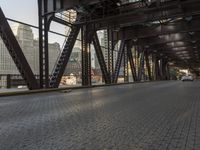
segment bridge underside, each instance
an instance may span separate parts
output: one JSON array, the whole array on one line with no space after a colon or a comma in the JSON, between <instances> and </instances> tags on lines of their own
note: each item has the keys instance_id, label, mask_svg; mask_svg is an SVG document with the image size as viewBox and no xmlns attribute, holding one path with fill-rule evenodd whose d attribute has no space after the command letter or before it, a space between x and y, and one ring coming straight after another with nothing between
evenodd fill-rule
<instances>
[{"instance_id":1,"label":"bridge underside","mask_svg":"<svg viewBox=\"0 0 200 150\"><path fill-rule=\"evenodd\" d=\"M90 44L94 45L95 50L101 70L103 79L106 84L117 83L121 66L124 64L124 78L128 83L127 75L128 65L130 67L134 81L140 81L146 78L149 80L166 80L170 79L169 72L169 67L174 66L184 68L188 68L197 75L199 75L200 59L199 43L200 35L200 0L153 0L149 1L145 0L139 0L132 2L128 0L97 0L93 1L85 0L38 0L39 28L40 74L39 83L37 83L29 65L21 52L20 48L9 48L16 47L17 43L12 40L7 42L9 38L14 38L10 31L7 23L1 11L1 29L8 28L8 30L1 31L1 36L9 50L9 51L19 70L28 85L29 89L48 88L58 88L65 69L67 65L79 32L81 32L82 52L82 85L87 86L91 86L91 63ZM65 45L56 63L52 74L49 74L48 34L52 21L71 27L71 31L68 36L64 44ZM97 34L98 30L106 30L108 35L107 41L108 45L108 58L107 62L105 61ZM59 18L58 14L62 14L70 10L75 11L76 17L71 20ZM119 42L121 43L119 47L116 63L113 62L113 57L112 53ZM133 46L137 52L138 62L137 69L133 59ZM146 68L146 73L148 77L146 77L144 68Z\"/></svg>"},{"instance_id":2,"label":"bridge underside","mask_svg":"<svg viewBox=\"0 0 200 150\"><path fill-rule=\"evenodd\" d=\"M200 99L199 86L200 82L173 82L164 81L162 82L146 83L138 84L122 85L111 87L104 87L72 91L71 93L65 93L57 92L45 94L40 94L12 97L0 98L0 149L41 150L58 149L63 150L78 149L85 149L89 150L100 149L143 150L200 150Z\"/></svg>"}]
</instances>

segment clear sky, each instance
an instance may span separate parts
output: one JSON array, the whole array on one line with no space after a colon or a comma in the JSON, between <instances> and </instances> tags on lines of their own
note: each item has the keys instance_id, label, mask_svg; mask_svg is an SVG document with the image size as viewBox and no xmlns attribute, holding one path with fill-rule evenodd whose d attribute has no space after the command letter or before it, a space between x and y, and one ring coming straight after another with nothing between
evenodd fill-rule
<instances>
[{"instance_id":1,"label":"clear sky","mask_svg":"<svg viewBox=\"0 0 200 150\"><path fill-rule=\"evenodd\" d=\"M38 16L37 1L39 0L0 0L0 6L2 9L6 17L9 18L16 20L33 25L38 26ZM51 43L56 42L60 43L61 46L64 39L63 37L50 34L49 36L49 40ZM51 30L64 34L64 27L59 26L52 23ZM37 36L38 38L38 31L34 29L33 30L36 39Z\"/></svg>"},{"instance_id":2,"label":"clear sky","mask_svg":"<svg viewBox=\"0 0 200 150\"><path fill-rule=\"evenodd\" d=\"M17 20L28 23L33 25L37 25L38 20L37 13L38 15L37 4L37 0L0 0L0 6L3 10L6 17Z\"/></svg>"}]
</instances>

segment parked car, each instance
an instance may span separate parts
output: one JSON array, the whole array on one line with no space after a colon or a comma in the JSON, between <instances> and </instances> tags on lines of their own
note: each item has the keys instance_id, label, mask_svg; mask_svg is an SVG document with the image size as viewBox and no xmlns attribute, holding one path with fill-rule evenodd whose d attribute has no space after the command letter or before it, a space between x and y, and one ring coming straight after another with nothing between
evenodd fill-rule
<instances>
[{"instance_id":1,"label":"parked car","mask_svg":"<svg viewBox=\"0 0 200 150\"><path fill-rule=\"evenodd\" d=\"M182 76L181 80L184 81L193 81L194 80L192 76L190 75L185 75L187 76Z\"/></svg>"}]
</instances>

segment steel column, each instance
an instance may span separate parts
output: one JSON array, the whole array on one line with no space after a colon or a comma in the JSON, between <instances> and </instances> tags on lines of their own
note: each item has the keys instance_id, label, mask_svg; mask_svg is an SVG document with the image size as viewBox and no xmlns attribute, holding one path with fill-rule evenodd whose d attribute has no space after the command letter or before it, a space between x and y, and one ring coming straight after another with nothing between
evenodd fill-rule
<instances>
[{"instance_id":1,"label":"steel column","mask_svg":"<svg viewBox=\"0 0 200 150\"><path fill-rule=\"evenodd\" d=\"M117 83L118 78L121 65L123 55L124 55L125 41L126 40L122 40L120 46L118 53L117 60L115 67L115 71L114 72L112 81L113 83Z\"/></svg>"},{"instance_id":2,"label":"steel column","mask_svg":"<svg viewBox=\"0 0 200 150\"><path fill-rule=\"evenodd\" d=\"M112 82L113 78L112 80L113 77L112 75L114 74L114 60L115 62L114 57L115 46L117 42L113 40L115 39L113 38L117 38L117 34L114 34L114 32L112 28L111 28L109 29L108 30L108 47L110 52L109 53L110 56L109 61L110 59L110 64L108 70L111 76L110 75L111 79Z\"/></svg>"},{"instance_id":3,"label":"steel column","mask_svg":"<svg viewBox=\"0 0 200 150\"><path fill-rule=\"evenodd\" d=\"M160 67L158 57L156 55L155 60L155 70L156 80L160 80L161 79L160 76L161 78L160 73Z\"/></svg>"},{"instance_id":4,"label":"steel column","mask_svg":"<svg viewBox=\"0 0 200 150\"><path fill-rule=\"evenodd\" d=\"M152 80L151 69L149 61L149 55L147 51L145 53L145 58L147 70L149 78L149 80Z\"/></svg>"},{"instance_id":5,"label":"steel column","mask_svg":"<svg viewBox=\"0 0 200 150\"><path fill-rule=\"evenodd\" d=\"M133 79L135 81L137 81L137 77L135 65L133 58L132 51L131 47L132 49L132 43L129 39L126 43L127 45L127 52L128 58L130 65L131 70Z\"/></svg>"},{"instance_id":6,"label":"steel column","mask_svg":"<svg viewBox=\"0 0 200 150\"><path fill-rule=\"evenodd\" d=\"M144 52L143 50L140 54L140 64L138 72L138 80L141 81L144 76Z\"/></svg>"},{"instance_id":7,"label":"steel column","mask_svg":"<svg viewBox=\"0 0 200 150\"><path fill-rule=\"evenodd\" d=\"M49 61L48 38L48 34L51 21L50 17L52 16L45 13L49 12L48 11L48 0L38 0L38 12L39 32L39 58L40 70L39 68L40 76L40 88L44 88L42 87L48 88L49 86Z\"/></svg>"},{"instance_id":8,"label":"steel column","mask_svg":"<svg viewBox=\"0 0 200 150\"><path fill-rule=\"evenodd\" d=\"M7 86L6 86L8 89L11 88L11 75L9 73L6 77Z\"/></svg>"},{"instance_id":9,"label":"steel column","mask_svg":"<svg viewBox=\"0 0 200 150\"><path fill-rule=\"evenodd\" d=\"M82 85L85 86L91 86L91 55L90 46L92 38L94 34L94 30L91 31L91 26L87 25L84 25L82 28L82 33L81 31L82 35ZM90 27L90 31L89 29Z\"/></svg>"},{"instance_id":10,"label":"steel column","mask_svg":"<svg viewBox=\"0 0 200 150\"><path fill-rule=\"evenodd\" d=\"M108 46L107 44L108 48L108 60L107 65L108 71L111 75L111 70L112 60L111 58L112 52L111 53L112 48L111 50L110 37L110 29L107 29L107 40Z\"/></svg>"},{"instance_id":11,"label":"steel column","mask_svg":"<svg viewBox=\"0 0 200 150\"><path fill-rule=\"evenodd\" d=\"M161 72L161 79L163 80L167 80L167 60L163 58L161 60L161 66L160 64Z\"/></svg>"},{"instance_id":12,"label":"steel column","mask_svg":"<svg viewBox=\"0 0 200 150\"><path fill-rule=\"evenodd\" d=\"M154 80L158 80L159 73L158 72L158 68L159 66L156 54L153 54L152 56L153 66L153 70L152 68L153 72L153 78Z\"/></svg>"},{"instance_id":13,"label":"steel column","mask_svg":"<svg viewBox=\"0 0 200 150\"><path fill-rule=\"evenodd\" d=\"M129 77L128 66L128 62L127 49L127 45L125 45L124 54L124 59L123 57L124 63L124 82L129 82Z\"/></svg>"},{"instance_id":14,"label":"steel column","mask_svg":"<svg viewBox=\"0 0 200 150\"><path fill-rule=\"evenodd\" d=\"M94 33L93 42L94 46L97 57L102 73L104 79L106 84L107 84L111 83L111 79L110 74L107 69L106 62L105 62L103 54L101 48L98 37L96 32Z\"/></svg>"},{"instance_id":15,"label":"steel column","mask_svg":"<svg viewBox=\"0 0 200 150\"><path fill-rule=\"evenodd\" d=\"M166 65L166 72L167 80L170 80L171 76L170 78L170 70L168 62Z\"/></svg>"}]
</instances>

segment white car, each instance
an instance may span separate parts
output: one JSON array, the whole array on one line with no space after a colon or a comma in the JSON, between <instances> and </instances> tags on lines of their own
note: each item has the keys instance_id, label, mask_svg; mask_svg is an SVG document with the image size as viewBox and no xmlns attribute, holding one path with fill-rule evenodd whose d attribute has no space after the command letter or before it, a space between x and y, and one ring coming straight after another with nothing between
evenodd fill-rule
<instances>
[{"instance_id":1,"label":"white car","mask_svg":"<svg viewBox=\"0 0 200 150\"><path fill-rule=\"evenodd\" d=\"M181 80L184 81L193 81L194 80L192 76L190 75L185 75L187 76L182 76Z\"/></svg>"},{"instance_id":2,"label":"white car","mask_svg":"<svg viewBox=\"0 0 200 150\"><path fill-rule=\"evenodd\" d=\"M23 89L27 88L27 86L21 85L17 86L18 89Z\"/></svg>"}]
</instances>

